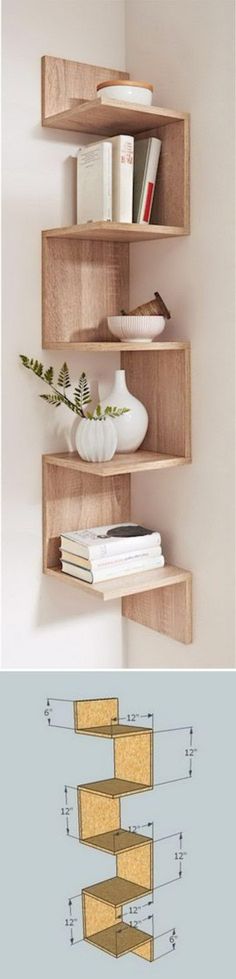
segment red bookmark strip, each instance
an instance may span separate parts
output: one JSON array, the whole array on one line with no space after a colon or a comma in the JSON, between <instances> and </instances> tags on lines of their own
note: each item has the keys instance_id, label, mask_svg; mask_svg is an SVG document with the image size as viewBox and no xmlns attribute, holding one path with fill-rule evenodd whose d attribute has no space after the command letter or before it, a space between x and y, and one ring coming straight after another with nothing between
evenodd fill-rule
<instances>
[{"instance_id":1,"label":"red bookmark strip","mask_svg":"<svg viewBox=\"0 0 236 979\"><path fill-rule=\"evenodd\" d=\"M144 211L144 215L143 220L148 223L150 216L151 208L153 192L154 188L154 184L153 182L149 182L148 184L146 198L145 206Z\"/></svg>"}]
</instances>

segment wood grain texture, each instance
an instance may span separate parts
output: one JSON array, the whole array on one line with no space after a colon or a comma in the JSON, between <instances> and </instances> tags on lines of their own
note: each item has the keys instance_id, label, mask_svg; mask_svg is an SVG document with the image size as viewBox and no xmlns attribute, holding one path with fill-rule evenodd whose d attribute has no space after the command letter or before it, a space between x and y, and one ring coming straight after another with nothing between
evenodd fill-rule
<instances>
[{"instance_id":1,"label":"wood grain texture","mask_svg":"<svg viewBox=\"0 0 236 979\"><path fill-rule=\"evenodd\" d=\"M187 580L191 577L190 572L184 570L170 565L165 565L164 567L153 571L135 573L119 578L97 583L96 585L92 585L75 578L62 572L60 567L49 567L45 569L45 573L55 578L62 583L76 588L104 601L108 601L124 597L130 595L138 595L137 604L141 609L141 599L140 595L146 592L170 587L174 584L178 584ZM54 538L54 542L50 542L49 557L51 553L52 543L56 546ZM59 547L58 540L56 545Z\"/></svg>"},{"instance_id":2,"label":"wood grain texture","mask_svg":"<svg viewBox=\"0 0 236 979\"><path fill-rule=\"evenodd\" d=\"M105 698L101 699L74 701L74 713L75 731L77 732L84 728L89 728L106 725L112 725L119 717L119 703L118 698Z\"/></svg>"},{"instance_id":3,"label":"wood grain texture","mask_svg":"<svg viewBox=\"0 0 236 979\"><path fill-rule=\"evenodd\" d=\"M150 962L154 961L154 941L152 937L149 941L135 949L132 949L132 953L136 954Z\"/></svg>"},{"instance_id":4,"label":"wood grain texture","mask_svg":"<svg viewBox=\"0 0 236 979\"><path fill-rule=\"evenodd\" d=\"M72 110L74 100L80 101L95 100L98 83L105 81L123 79L129 79L129 73L111 68L102 67L44 55L41 61L42 105L42 126L53 125L49 117ZM57 128L79 129L77 125L73 125L73 120L70 120L70 125L60 126L59 118Z\"/></svg>"},{"instance_id":5,"label":"wood grain texture","mask_svg":"<svg viewBox=\"0 0 236 979\"><path fill-rule=\"evenodd\" d=\"M110 462L93 463L87 462L81 459L77 452L65 453L49 454L45 457L48 463L57 466L105 477L119 474L153 470L176 466L185 464L187 460L183 457L170 455L140 449L132 453L116 453Z\"/></svg>"},{"instance_id":6,"label":"wood grain texture","mask_svg":"<svg viewBox=\"0 0 236 979\"><path fill-rule=\"evenodd\" d=\"M190 388L190 347L184 349L159 352L154 350L151 359L146 352L139 353L133 358L130 352L121 354L121 366L126 372L127 385L133 395L140 399L144 404L148 412L149 420L148 430L142 445L142 451L147 450L182 458L187 461L191 461L191 411Z\"/></svg>"},{"instance_id":7,"label":"wood grain texture","mask_svg":"<svg viewBox=\"0 0 236 979\"><path fill-rule=\"evenodd\" d=\"M147 949L147 955L140 951L140 955L150 961L148 952L148 948L152 941L149 937L147 933L140 929L132 927L123 922L119 922L113 926L89 937L86 940L103 951L117 958L129 952Z\"/></svg>"},{"instance_id":8,"label":"wood grain texture","mask_svg":"<svg viewBox=\"0 0 236 979\"><path fill-rule=\"evenodd\" d=\"M93 736L105 738L112 739L135 736L137 734L144 733L148 728L129 725L117 724L112 720L109 725L101 725L97 727L83 728L84 729L77 728L75 733L82 734L89 736Z\"/></svg>"},{"instance_id":9,"label":"wood grain texture","mask_svg":"<svg viewBox=\"0 0 236 979\"><path fill-rule=\"evenodd\" d=\"M118 854L116 859L117 871L117 876L143 886L150 890L153 888L153 861L152 859L153 843L149 842L144 846L133 849L125 853Z\"/></svg>"},{"instance_id":10,"label":"wood grain texture","mask_svg":"<svg viewBox=\"0 0 236 979\"><path fill-rule=\"evenodd\" d=\"M149 842L149 838L136 833L121 829L112 831L104 832L96 836L93 836L86 838L82 841L84 844L109 853L115 856L119 853L128 851L133 848L145 846Z\"/></svg>"},{"instance_id":11,"label":"wood grain texture","mask_svg":"<svg viewBox=\"0 0 236 979\"><path fill-rule=\"evenodd\" d=\"M77 341L79 342L55 341L51 341L50 343L44 342L44 349L67 349L76 350L78 353L83 352L121 352L122 350L136 352L142 350L148 351L151 353L156 350L185 349L187 345L185 341L166 341L158 342L154 341L148 345L144 342L132 343L103 341L87 342Z\"/></svg>"},{"instance_id":12,"label":"wood grain texture","mask_svg":"<svg viewBox=\"0 0 236 979\"><path fill-rule=\"evenodd\" d=\"M118 99L112 99L102 93L82 105L76 98L72 100L70 106L64 111L53 112L51 116L44 117L43 125L48 127L69 130L76 130L80 133L94 134L106 137L122 133L133 135L151 130L155 132L157 126L163 130L179 121L183 122L187 115L153 105L149 106L143 106L138 103L138 92L137 95L137 103L124 103Z\"/></svg>"},{"instance_id":13,"label":"wood grain texture","mask_svg":"<svg viewBox=\"0 0 236 979\"><path fill-rule=\"evenodd\" d=\"M151 134L157 136L162 142L161 152L151 216L151 224L170 225L183 227L185 233L189 233L189 203L190 189L189 166L189 116L182 120L177 121L173 124L158 128Z\"/></svg>"},{"instance_id":14,"label":"wood grain texture","mask_svg":"<svg viewBox=\"0 0 236 979\"><path fill-rule=\"evenodd\" d=\"M112 925L116 922L117 912L113 906L106 904L95 899L92 895L82 892L83 911L84 933L85 938L90 935L100 931Z\"/></svg>"},{"instance_id":15,"label":"wood grain texture","mask_svg":"<svg viewBox=\"0 0 236 979\"><path fill-rule=\"evenodd\" d=\"M105 341L111 339L106 316L119 314L122 308L129 308L129 254L128 245L112 241L80 240L77 235L73 239L61 237L48 237L43 233L42 238L42 344L50 348L52 343L59 343Z\"/></svg>"},{"instance_id":16,"label":"wood grain texture","mask_svg":"<svg viewBox=\"0 0 236 979\"><path fill-rule=\"evenodd\" d=\"M146 888L142 885L137 884L119 877L114 877L85 888L84 887L83 892L98 899L114 907L118 907L125 903L133 901L137 898L149 893L151 888Z\"/></svg>"},{"instance_id":17,"label":"wood grain texture","mask_svg":"<svg viewBox=\"0 0 236 979\"><path fill-rule=\"evenodd\" d=\"M89 793L96 794L103 796L104 795L113 798L117 798L128 795L136 794L142 791L149 789L149 786L125 779L117 778L112 778L89 783L78 787Z\"/></svg>"},{"instance_id":18,"label":"wood grain texture","mask_svg":"<svg viewBox=\"0 0 236 979\"><path fill-rule=\"evenodd\" d=\"M121 779L129 780L149 786L153 785L152 770L152 741L153 737L152 733L140 734L130 738L115 739L114 746L114 772L116 778Z\"/></svg>"},{"instance_id":19,"label":"wood grain texture","mask_svg":"<svg viewBox=\"0 0 236 979\"><path fill-rule=\"evenodd\" d=\"M102 241L130 243L153 240L170 237L180 236L190 233L182 227L158 225L153 223L148 225L140 224L108 222L88 222L87 224L77 225L62 228L48 229L42 233L47 238L98 241Z\"/></svg>"},{"instance_id":20,"label":"wood grain texture","mask_svg":"<svg viewBox=\"0 0 236 979\"><path fill-rule=\"evenodd\" d=\"M87 838L99 836L100 834L112 833L120 829L120 811L119 798L111 798L86 792L82 789L78 789L79 834L80 840L87 840Z\"/></svg>"},{"instance_id":21,"label":"wood grain texture","mask_svg":"<svg viewBox=\"0 0 236 979\"><path fill-rule=\"evenodd\" d=\"M45 572L58 566L60 554L59 549L61 533L89 527L122 522L129 519L130 507L130 477L127 475L106 480L70 470L60 469L56 466L48 465L45 457L43 463L43 526L44 554L43 565ZM63 580L68 577L64 574Z\"/></svg>"},{"instance_id":22,"label":"wood grain texture","mask_svg":"<svg viewBox=\"0 0 236 979\"><path fill-rule=\"evenodd\" d=\"M192 642L192 582L190 573L186 573L185 581L177 582L169 588L147 592L144 594L123 599L122 606L122 614L126 617L145 626L167 635L176 640L183 643L188 644Z\"/></svg>"}]
</instances>

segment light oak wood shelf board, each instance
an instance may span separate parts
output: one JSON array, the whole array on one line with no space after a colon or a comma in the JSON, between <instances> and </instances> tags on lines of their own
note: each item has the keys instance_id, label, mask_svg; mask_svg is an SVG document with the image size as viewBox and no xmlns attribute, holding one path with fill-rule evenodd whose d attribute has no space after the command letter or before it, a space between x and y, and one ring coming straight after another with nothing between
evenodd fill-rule
<instances>
[{"instance_id":1,"label":"light oak wood shelf board","mask_svg":"<svg viewBox=\"0 0 236 979\"><path fill-rule=\"evenodd\" d=\"M153 470L183 465L191 461L183 457L167 455L167 454L151 452L142 449L132 453L116 454L110 462L93 463L87 462L81 459L76 452L48 454L44 456L48 464L91 474L104 477L136 472Z\"/></svg>"},{"instance_id":2,"label":"light oak wood shelf board","mask_svg":"<svg viewBox=\"0 0 236 979\"><path fill-rule=\"evenodd\" d=\"M150 343L143 342L131 343L106 341L102 342L98 341L90 342L80 341L76 342L70 341L51 341L43 343L43 349L66 349L87 352L123 352L127 351L136 352L144 351L150 353L154 351L160 351L183 350L190 349L190 342L186 341L154 341Z\"/></svg>"},{"instance_id":3,"label":"light oak wood shelf board","mask_svg":"<svg viewBox=\"0 0 236 979\"><path fill-rule=\"evenodd\" d=\"M128 925L122 921L112 926L86 938L85 940L91 944L101 949L114 957L119 957L122 955L132 951L142 945L153 941L150 935L143 931Z\"/></svg>"},{"instance_id":4,"label":"light oak wood shelf board","mask_svg":"<svg viewBox=\"0 0 236 979\"><path fill-rule=\"evenodd\" d=\"M48 568L45 573L77 588L101 599L104 601L114 600L123 597L174 585L191 580L191 576L190 572L168 565L163 566L165 567L149 571L134 573L123 577L91 585L88 583L75 578L62 572L61 568Z\"/></svg>"},{"instance_id":5,"label":"light oak wood shelf board","mask_svg":"<svg viewBox=\"0 0 236 979\"><path fill-rule=\"evenodd\" d=\"M182 236L189 234L189 230L182 227L169 226L154 224L145 225L141 224L132 224L109 222L90 222L86 224L54 229L48 229L43 231L44 238L56 238L75 239L102 241L133 242L146 241L169 237Z\"/></svg>"},{"instance_id":6,"label":"light oak wood shelf board","mask_svg":"<svg viewBox=\"0 0 236 979\"><path fill-rule=\"evenodd\" d=\"M134 736L141 733L143 734L148 733L148 734L152 733L152 729L145 727L141 727L129 725L112 724L110 725L98 726L96 727L76 729L76 733L79 734L89 735L108 738L112 739L120 737Z\"/></svg>"},{"instance_id":7,"label":"light oak wood shelf board","mask_svg":"<svg viewBox=\"0 0 236 979\"><path fill-rule=\"evenodd\" d=\"M144 784L124 779L116 778L107 779L93 782L78 786L78 789L82 789L84 791L103 796L107 796L113 798L119 798L125 796L136 794L143 791L148 791L153 787L150 785L144 785Z\"/></svg>"},{"instance_id":8,"label":"light oak wood shelf board","mask_svg":"<svg viewBox=\"0 0 236 979\"><path fill-rule=\"evenodd\" d=\"M96 836L92 836L88 838L80 839L81 842L87 845L115 855L122 852L152 843L152 839L149 837L143 836L134 832L130 832L122 829L103 833Z\"/></svg>"},{"instance_id":9,"label":"light oak wood shelf board","mask_svg":"<svg viewBox=\"0 0 236 979\"><path fill-rule=\"evenodd\" d=\"M135 900L139 897L150 894L151 888L145 888L143 885L137 884L124 878L117 876L116 877L103 881L83 889L82 893L89 895L102 902L109 904L114 907L119 907L122 905Z\"/></svg>"},{"instance_id":10,"label":"light oak wood shelf board","mask_svg":"<svg viewBox=\"0 0 236 979\"><path fill-rule=\"evenodd\" d=\"M149 106L143 106L139 104L125 103L118 100L111 99L102 94L92 100L82 103L75 99L70 101L74 103L65 111L57 113L44 121L43 125L48 127L69 130L104 136L111 136L122 133L133 135L163 126L185 121L189 118L188 113L180 113L176 111L153 105Z\"/></svg>"}]
</instances>

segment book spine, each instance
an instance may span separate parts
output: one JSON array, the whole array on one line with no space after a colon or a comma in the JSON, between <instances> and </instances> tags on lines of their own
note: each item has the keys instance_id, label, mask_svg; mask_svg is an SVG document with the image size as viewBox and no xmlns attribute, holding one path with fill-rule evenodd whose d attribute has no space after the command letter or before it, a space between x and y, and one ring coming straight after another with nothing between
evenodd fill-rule
<instances>
[{"instance_id":1,"label":"book spine","mask_svg":"<svg viewBox=\"0 0 236 979\"><path fill-rule=\"evenodd\" d=\"M96 583L107 580L114 579L118 577L124 577L130 573L143 572L150 570L154 570L164 566L165 562L163 555L153 561L149 560L137 562L132 562L132 565L127 566L125 562L120 563L114 568L102 568L91 571L82 567L77 566L64 561L62 563L62 571L71 575L79 579L87 581L89 583Z\"/></svg>"},{"instance_id":2,"label":"book spine","mask_svg":"<svg viewBox=\"0 0 236 979\"><path fill-rule=\"evenodd\" d=\"M113 138L112 145L112 217L115 222L132 223L133 193L133 175L134 153L134 141L133 137L126 135L123 135Z\"/></svg>"},{"instance_id":3,"label":"book spine","mask_svg":"<svg viewBox=\"0 0 236 979\"><path fill-rule=\"evenodd\" d=\"M94 583L105 580L113 579L113 578L125 576L131 573L142 572L150 570L154 570L164 566L164 556L162 555L154 561L148 560L130 562L128 566L125 562L118 564L114 567L108 568L92 569L92 579Z\"/></svg>"},{"instance_id":4,"label":"book spine","mask_svg":"<svg viewBox=\"0 0 236 979\"><path fill-rule=\"evenodd\" d=\"M103 221L112 221L112 147L111 143L104 143L103 146Z\"/></svg>"},{"instance_id":5,"label":"book spine","mask_svg":"<svg viewBox=\"0 0 236 979\"><path fill-rule=\"evenodd\" d=\"M128 565L130 561L139 560L146 560L150 558L153 560L162 555L162 549L160 545L149 549L148 548L140 554L140 551L135 550L131 553L123 553L116 555L92 559L84 558L83 555L75 554L71 551L68 551L64 548L60 548L61 552L61 560L79 565L81 560L83 566L87 569L94 570L101 567L114 567L119 563L125 562Z\"/></svg>"}]
</instances>

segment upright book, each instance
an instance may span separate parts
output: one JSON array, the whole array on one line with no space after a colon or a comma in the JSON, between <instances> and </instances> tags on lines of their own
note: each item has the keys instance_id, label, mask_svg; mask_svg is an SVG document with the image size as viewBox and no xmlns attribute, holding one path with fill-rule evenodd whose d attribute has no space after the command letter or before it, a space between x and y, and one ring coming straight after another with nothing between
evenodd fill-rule
<instances>
[{"instance_id":1,"label":"upright book","mask_svg":"<svg viewBox=\"0 0 236 979\"><path fill-rule=\"evenodd\" d=\"M134 138L129 135L118 135L111 138L112 148L112 220L116 222L132 223L133 199L133 175L134 153Z\"/></svg>"},{"instance_id":2,"label":"upright book","mask_svg":"<svg viewBox=\"0 0 236 979\"><path fill-rule=\"evenodd\" d=\"M161 148L161 142L156 136L144 139L136 139L134 145L134 190L133 213L133 221L136 223L149 223L151 214L157 173L158 166Z\"/></svg>"},{"instance_id":3,"label":"upright book","mask_svg":"<svg viewBox=\"0 0 236 979\"><path fill-rule=\"evenodd\" d=\"M112 146L111 141L104 141L91 144L80 148L78 152L77 165L77 223L82 224L91 221L108 221L112 220Z\"/></svg>"}]
</instances>

